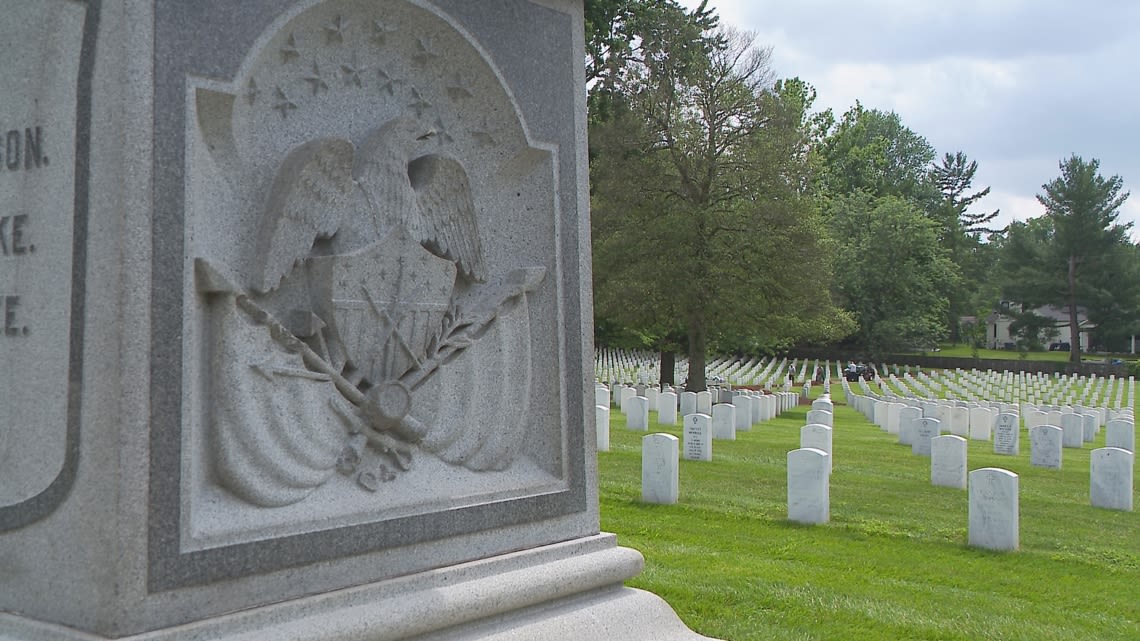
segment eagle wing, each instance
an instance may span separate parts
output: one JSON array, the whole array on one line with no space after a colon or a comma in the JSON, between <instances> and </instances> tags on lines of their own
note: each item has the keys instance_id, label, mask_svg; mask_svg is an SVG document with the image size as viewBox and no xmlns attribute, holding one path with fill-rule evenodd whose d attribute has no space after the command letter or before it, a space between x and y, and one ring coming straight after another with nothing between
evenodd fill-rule
<instances>
[{"instance_id":1,"label":"eagle wing","mask_svg":"<svg viewBox=\"0 0 1140 641\"><path fill-rule=\"evenodd\" d=\"M487 277L477 225L475 208L468 177L458 161L446 156L431 154L413 160L408 166L408 174L417 198L417 204L423 223L418 240L431 251L456 263L461 273L475 282L485 282Z\"/></svg>"},{"instance_id":2,"label":"eagle wing","mask_svg":"<svg viewBox=\"0 0 1140 641\"><path fill-rule=\"evenodd\" d=\"M301 144L290 152L276 174L263 215L257 247L257 264L260 271L254 278L253 289L266 293L276 288L291 270L296 262L309 256L315 241L333 236L353 213L357 195L357 187L352 175L352 169L355 150L351 142L341 139L318 139Z\"/></svg>"}]
</instances>

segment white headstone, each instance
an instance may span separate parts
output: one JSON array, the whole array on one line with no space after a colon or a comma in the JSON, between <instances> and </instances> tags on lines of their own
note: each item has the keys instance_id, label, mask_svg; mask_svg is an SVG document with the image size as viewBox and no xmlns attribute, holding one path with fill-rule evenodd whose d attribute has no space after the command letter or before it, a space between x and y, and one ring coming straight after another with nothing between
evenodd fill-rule
<instances>
[{"instance_id":1,"label":"white headstone","mask_svg":"<svg viewBox=\"0 0 1140 641\"><path fill-rule=\"evenodd\" d=\"M812 402L811 409L814 410L821 410L830 412L834 412L834 404L830 399L818 398Z\"/></svg>"},{"instance_id":2,"label":"white headstone","mask_svg":"<svg viewBox=\"0 0 1140 641\"><path fill-rule=\"evenodd\" d=\"M901 428L900 421L900 413L906 406L904 403L888 403L887 410L885 430L890 434L898 434Z\"/></svg>"},{"instance_id":3,"label":"white headstone","mask_svg":"<svg viewBox=\"0 0 1140 641\"><path fill-rule=\"evenodd\" d=\"M685 416L683 431L684 438L683 457L688 460L712 461L712 418L704 414L696 413Z\"/></svg>"},{"instance_id":4,"label":"white headstone","mask_svg":"<svg viewBox=\"0 0 1140 641\"><path fill-rule=\"evenodd\" d=\"M1003 413L998 416L994 431L993 447L995 454L1012 455L1019 455L1020 433L1019 417L1015 414Z\"/></svg>"},{"instance_id":5,"label":"white headstone","mask_svg":"<svg viewBox=\"0 0 1140 641\"><path fill-rule=\"evenodd\" d=\"M636 389L632 387L624 386L619 391L619 409L624 413L628 412L627 403L629 399L636 397Z\"/></svg>"},{"instance_id":6,"label":"white headstone","mask_svg":"<svg viewBox=\"0 0 1140 641\"><path fill-rule=\"evenodd\" d=\"M678 398L676 394L672 392L662 392L658 397L658 423L662 425L676 425L678 417L677 406Z\"/></svg>"},{"instance_id":7,"label":"white headstone","mask_svg":"<svg viewBox=\"0 0 1140 641\"><path fill-rule=\"evenodd\" d=\"M1063 446L1067 448L1081 448L1084 442L1083 433L1083 422L1080 416L1071 413L1060 415L1060 426L1063 432ZM1052 419L1054 413L1050 413Z\"/></svg>"},{"instance_id":8,"label":"white headstone","mask_svg":"<svg viewBox=\"0 0 1140 641\"><path fill-rule=\"evenodd\" d=\"M898 423L899 427L898 436L898 443L909 446L913 445L917 421L922 418L922 410L915 407L905 407L899 411Z\"/></svg>"},{"instance_id":9,"label":"white headstone","mask_svg":"<svg viewBox=\"0 0 1140 641\"><path fill-rule=\"evenodd\" d=\"M888 412L889 410L890 402L880 400L874 402L872 421L884 431L887 429Z\"/></svg>"},{"instance_id":10,"label":"white headstone","mask_svg":"<svg viewBox=\"0 0 1140 641\"><path fill-rule=\"evenodd\" d=\"M1078 413L1082 420L1083 432L1083 438L1084 442L1091 442L1095 439L1099 432L1099 418L1097 414L1085 411L1087 412Z\"/></svg>"},{"instance_id":11,"label":"white headstone","mask_svg":"<svg viewBox=\"0 0 1140 641\"><path fill-rule=\"evenodd\" d=\"M624 404L625 408L624 411L627 417L627 428L632 430L643 431L647 431L649 427L649 419L648 400L644 397L638 396L634 396L625 400Z\"/></svg>"},{"instance_id":12,"label":"white headstone","mask_svg":"<svg viewBox=\"0 0 1140 641\"><path fill-rule=\"evenodd\" d=\"M912 453L915 455L930 456L931 452L931 443L932 439L938 437L940 433L941 422L937 419L924 417L914 422L914 439L912 445Z\"/></svg>"},{"instance_id":13,"label":"white headstone","mask_svg":"<svg viewBox=\"0 0 1140 641\"><path fill-rule=\"evenodd\" d=\"M1092 450L1090 461L1090 503L1095 507L1128 511L1133 511L1133 486L1134 456L1132 452L1121 448L1108 447Z\"/></svg>"},{"instance_id":14,"label":"white headstone","mask_svg":"<svg viewBox=\"0 0 1140 641\"><path fill-rule=\"evenodd\" d=\"M659 400L660 392L656 386L648 386L645 391L645 396L648 400L649 404L649 409L652 411L659 411Z\"/></svg>"},{"instance_id":15,"label":"white headstone","mask_svg":"<svg viewBox=\"0 0 1140 641\"><path fill-rule=\"evenodd\" d=\"M994 410L986 407L974 407L969 410L970 414L969 438L973 440L981 440L988 441L991 439L994 422L996 418L996 414Z\"/></svg>"},{"instance_id":16,"label":"white headstone","mask_svg":"<svg viewBox=\"0 0 1140 641\"><path fill-rule=\"evenodd\" d=\"M608 408L611 404L611 395L609 389L603 386L597 386L595 389L595 404L604 406Z\"/></svg>"},{"instance_id":17,"label":"white headstone","mask_svg":"<svg viewBox=\"0 0 1140 641\"><path fill-rule=\"evenodd\" d=\"M655 433L642 438L642 501L647 503L672 504L677 502L679 495L679 439L671 434Z\"/></svg>"},{"instance_id":18,"label":"white headstone","mask_svg":"<svg viewBox=\"0 0 1140 641\"><path fill-rule=\"evenodd\" d=\"M833 429L827 425L821 424L809 424L802 427L800 431L800 448L814 448L828 453L828 468L829 474L832 469L832 464L833 452L832 441Z\"/></svg>"},{"instance_id":19,"label":"white headstone","mask_svg":"<svg viewBox=\"0 0 1140 641\"><path fill-rule=\"evenodd\" d=\"M1105 446L1125 449L1135 453L1135 430L1134 425L1131 421L1122 419L1114 419L1107 422L1105 428L1106 432L1105 439Z\"/></svg>"},{"instance_id":20,"label":"white headstone","mask_svg":"<svg viewBox=\"0 0 1140 641\"><path fill-rule=\"evenodd\" d=\"M751 430L753 410L752 409L753 401L752 397L742 394L738 394L732 398L732 404L736 407L735 416L735 427L737 431L747 431Z\"/></svg>"},{"instance_id":21,"label":"white headstone","mask_svg":"<svg viewBox=\"0 0 1140 641\"><path fill-rule=\"evenodd\" d=\"M942 435L931 439L931 485L962 489L966 489L967 481L967 442L965 438L955 435Z\"/></svg>"},{"instance_id":22,"label":"white headstone","mask_svg":"<svg viewBox=\"0 0 1140 641\"><path fill-rule=\"evenodd\" d=\"M1030 464L1036 466L1057 469L1062 469L1062 452L1063 430L1057 426L1039 425L1030 428L1029 433L1031 451L1030 456Z\"/></svg>"},{"instance_id":23,"label":"white headstone","mask_svg":"<svg viewBox=\"0 0 1140 641\"><path fill-rule=\"evenodd\" d=\"M679 398L680 406L680 413L682 417L697 412L697 394L694 392L686 392L681 393Z\"/></svg>"},{"instance_id":24,"label":"white headstone","mask_svg":"<svg viewBox=\"0 0 1140 641\"><path fill-rule=\"evenodd\" d=\"M808 524L818 524L827 523L829 519L829 455L824 451L813 448L804 448L787 452L787 487L788 517L790 521Z\"/></svg>"},{"instance_id":25,"label":"white headstone","mask_svg":"<svg viewBox=\"0 0 1140 641\"><path fill-rule=\"evenodd\" d=\"M764 418L764 410L765 396L752 394L751 398L752 420L752 424L759 424Z\"/></svg>"},{"instance_id":26,"label":"white headstone","mask_svg":"<svg viewBox=\"0 0 1140 641\"><path fill-rule=\"evenodd\" d=\"M717 404L712 406L711 410L712 430L712 436L715 439L728 440L735 440L736 436L735 421L735 406L728 404Z\"/></svg>"},{"instance_id":27,"label":"white headstone","mask_svg":"<svg viewBox=\"0 0 1140 641\"><path fill-rule=\"evenodd\" d=\"M970 546L1003 551L1017 550L1019 546L1019 511L1018 476L1007 470L996 468L983 468L969 472L968 542Z\"/></svg>"},{"instance_id":28,"label":"white headstone","mask_svg":"<svg viewBox=\"0 0 1140 641\"><path fill-rule=\"evenodd\" d=\"M609 451L610 447L610 427L609 423L610 415L610 408L606 405L596 405L596 418L597 450L601 452Z\"/></svg>"},{"instance_id":29,"label":"white headstone","mask_svg":"<svg viewBox=\"0 0 1140 641\"><path fill-rule=\"evenodd\" d=\"M833 416L832 412L823 410L817 410L813 409L808 411L806 414L806 421L809 423L814 423L829 426L829 427L833 425Z\"/></svg>"},{"instance_id":30,"label":"white headstone","mask_svg":"<svg viewBox=\"0 0 1140 641\"><path fill-rule=\"evenodd\" d=\"M962 406L949 407L950 422L949 427L950 434L963 437L969 436L969 408Z\"/></svg>"},{"instance_id":31,"label":"white headstone","mask_svg":"<svg viewBox=\"0 0 1140 641\"><path fill-rule=\"evenodd\" d=\"M696 392L696 411L700 413L711 414L713 404L712 393L707 390Z\"/></svg>"}]
</instances>

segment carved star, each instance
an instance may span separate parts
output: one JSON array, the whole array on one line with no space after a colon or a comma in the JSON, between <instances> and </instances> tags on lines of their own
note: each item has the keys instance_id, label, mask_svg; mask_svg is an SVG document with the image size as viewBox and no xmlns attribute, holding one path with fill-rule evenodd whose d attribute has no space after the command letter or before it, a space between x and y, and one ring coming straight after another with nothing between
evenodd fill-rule
<instances>
[{"instance_id":1,"label":"carved star","mask_svg":"<svg viewBox=\"0 0 1140 641\"><path fill-rule=\"evenodd\" d=\"M311 74L302 78L312 86L313 95L317 95L321 89L328 91L329 87L326 81L321 76L318 63L314 61Z\"/></svg>"},{"instance_id":2,"label":"carved star","mask_svg":"<svg viewBox=\"0 0 1140 641\"><path fill-rule=\"evenodd\" d=\"M330 24L324 27L329 43L335 42L339 43L343 43L344 39L344 34L348 23L339 13Z\"/></svg>"},{"instance_id":3,"label":"carved star","mask_svg":"<svg viewBox=\"0 0 1140 641\"><path fill-rule=\"evenodd\" d=\"M410 91L413 99L413 102L408 105L411 109L415 110L417 117L421 117L424 111L432 107L431 103L427 102L416 88L412 87Z\"/></svg>"},{"instance_id":4,"label":"carved star","mask_svg":"<svg viewBox=\"0 0 1140 641\"><path fill-rule=\"evenodd\" d=\"M300 53L297 47L295 33L291 32L286 42L286 44L281 47L280 52L285 63L295 58L299 58Z\"/></svg>"},{"instance_id":5,"label":"carved star","mask_svg":"<svg viewBox=\"0 0 1140 641\"><path fill-rule=\"evenodd\" d=\"M469 80L460 74L456 74L455 80L451 85L447 86L447 92L449 96L454 102L465 98L470 98L474 95L470 88L471 85Z\"/></svg>"},{"instance_id":6,"label":"carved star","mask_svg":"<svg viewBox=\"0 0 1140 641\"><path fill-rule=\"evenodd\" d=\"M363 87L362 73L367 70L367 67L359 66L355 53L351 63L345 63L340 66L345 78L346 84L353 84L358 87Z\"/></svg>"},{"instance_id":7,"label":"carved star","mask_svg":"<svg viewBox=\"0 0 1140 641\"><path fill-rule=\"evenodd\" d=\"M297 109L297 105L291 100L280 86L275 87L275 94L278 102L272 108L281 112L283 119L287 118L289 111Z\"/></svg>"},{"instance_id":8,"label":"carved star","mask_svg":"<svg viewBox=\"0 0 1140 641\"><path fill-rule=\"evenodd\" d=\"M382 46L386 43L388 35L397 32L399 28L388 25L379 20L374 20L373 23L374 30L372 39L377 43L375 44Z\"/></svg>"},{"instance_id":9,"label":"carved star","mask_svg":"<svg viewBox=\"0 0 1140 641\"><path fill-rule=\"evenodd\" d=\"M380 81L380 90L387 90L390 96L394 95L395 86L402 83L403 81L395 77L390 75L382 69L377 68Z\"/></svg>"},{"instance_id":10,"label":"carved star","mask_svg":"<svg viewBox=\"0 0 1140 641\"><path fill-rule=\"evenodd\" d=\"M251 78L247 86L245 93L245 97L250 104L253 105L260 94L260 91L254 79Z\"/></svg>"},{"instance_id":11,"label":"carved star","mask_svg":"<svg viewBox=\"0 0 1140 641\"><path fill-rule=\"evenodd\" d=\"M416 47L416 51L411 58L418 63L424 64L438 57L440 55L434 51L432 40L424 38L417 38Z\"/></svg>"}]
</instances>

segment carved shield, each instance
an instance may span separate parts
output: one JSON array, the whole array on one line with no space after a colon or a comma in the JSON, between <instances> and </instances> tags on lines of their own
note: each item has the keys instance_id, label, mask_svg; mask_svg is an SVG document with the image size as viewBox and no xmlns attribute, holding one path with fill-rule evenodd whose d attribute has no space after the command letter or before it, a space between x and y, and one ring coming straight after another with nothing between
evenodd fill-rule
<instances>
[{"instance_id":1,"label":"carved shield","mask_svg":"<svg viewBox=\"0 0 1140 641\"><path fill-rule=\"evenodd\" d=\"M456 273L456 265L429 252L402 231L387 235L385 239L351 254L312 258L310 264L310 283L316 312L327 325L326 337L343 352L345 373L355 373L373 384L394 380L423 361L428 343L440 330L443 317L451 303Z\"/></svg>"}]
</instances>

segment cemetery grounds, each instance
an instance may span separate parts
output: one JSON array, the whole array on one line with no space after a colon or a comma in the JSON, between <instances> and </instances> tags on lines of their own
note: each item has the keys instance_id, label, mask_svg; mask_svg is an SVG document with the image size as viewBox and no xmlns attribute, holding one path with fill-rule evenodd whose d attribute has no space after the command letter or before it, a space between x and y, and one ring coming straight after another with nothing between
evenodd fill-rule
<instances>
[{"instance_id":1,"label":"cemetery grounds","mask_svg":"<svg viewBox=\"0 0 1140 641\"><path fill-rule=\"evenodd\" d=\"M680 425L659 425L651 411L649 432L628 431L621 411L611 411L610 452L598 452L602 530L618 534L618 544L640 550L647 560L644 572L627 584L665 597L687 624L701 634L725 640L1025 640L1140 640L1140 514L1092 508L1089 499L1089 459L1091 450L1104 446L1105 432L1080 449L1065 449L1062 470L1031 467L1024 428L1019 456L994 455L991 442L969 440L968 469L999 466L1020 475L1020 551L1001 554L967 547L967 491L931 486L929 458L917 456L849 406L840 385L834 383L834 466L830 486L830 524L804 527L787 522L786 453L797 448L809 405L801 405L728 440L714 441L712 462L680 460L680 499L674 506L641 503L641 439L648 433L666 432L683 439Z\"/></svg>"}]
</instances>

